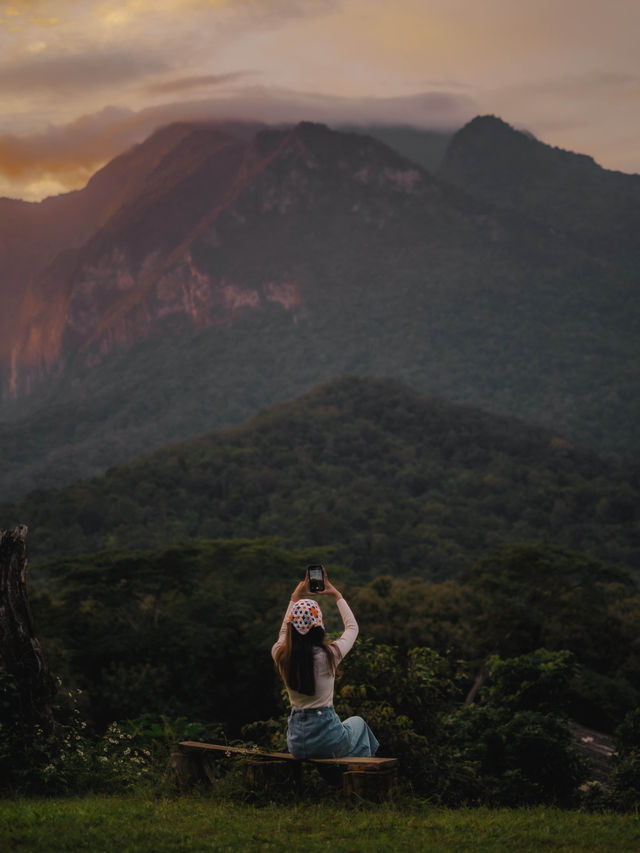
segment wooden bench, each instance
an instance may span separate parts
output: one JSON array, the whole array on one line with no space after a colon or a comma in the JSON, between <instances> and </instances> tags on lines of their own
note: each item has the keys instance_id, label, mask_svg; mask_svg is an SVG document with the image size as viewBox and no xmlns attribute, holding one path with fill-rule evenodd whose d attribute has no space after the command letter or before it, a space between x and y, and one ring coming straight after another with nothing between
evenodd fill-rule
<instances>
[{"instance_id":1,"label":"wooden bench","mask_svg":"<svg viewBox=\"0 0 640 853\"><path fill-rule=\"evenodd\" d=\"M297 760L290 753L264 752L255 749L191 741L183 741L178 744L179 751L171 756L171 766L177 782L181 788L185 788L202 779L214 782L216 778L213 769L214 762L225 757L240 756L244 759L247 780L254 786L261 786L271 779L292 780L298 793L301 789L303 763L315 766L322 772L323 768L334 767L342 774L343 793L349 801L357 797L378 801L388 798L396 782L398 760L394 758L362 757L351 757Z\"/></svg>"}]
</instances>

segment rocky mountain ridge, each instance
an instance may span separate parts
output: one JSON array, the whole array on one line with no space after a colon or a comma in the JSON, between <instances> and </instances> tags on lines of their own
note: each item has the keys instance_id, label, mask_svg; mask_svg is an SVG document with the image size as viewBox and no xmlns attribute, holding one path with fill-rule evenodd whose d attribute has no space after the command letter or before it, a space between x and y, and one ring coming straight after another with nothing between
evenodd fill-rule
<instances>
[{"instance_id":1,"label":"rocky mountain ridge","mask_svg":"<svg viewBox=\"0 0 640 853\"><path fill-rule=\"evenodd\" d=\"M572 237L591 252L597 252L609 256L625 256L630 263L637 263L640 252L640 174L630 175L604 169L588 156L545 145L529 134L516 130L495 116L482 116L474 119L456 134L448 147L438 173L443 179L486 201L528 216Z\"/></svg>"},{"instance_id":2,"label":"rocky mountain ridge","mask_svg":"<svg viewBox=\"0 0 640 853\"><path fill-rule=\"evenodd\" d=\"M290 131L263 132L246 145L214 127L178 126L161 130L147 142L152 156L143 160L147 167L127 189L114 211L82 247L55 259L32 285L26 297L21 326L12 350L9 392L14 397L31 391L38 378L55 371L71 349L90 350L85 361L91 366L115 347L125 348L151 333L157 321L172 313L189 317L196 328L230 320L238 310L254 307L265 301L276 302L289 311L303 302L297 282L286 279L263 282L258 289L233 280L231 273L214 279L196 265L191 250L197 240L214 247L220 243L218 220L246 217L234 207L241 200L259 207L258 213L285 213L300 202L299 193L309 191L313 171L321 166L323 129L303 124ZM375 179L366 158L378 145L370 140L364 142L365 158L351 163L351 179L364 187L374 179L389 190L419 195L426 176L419 169L409 168L388 150L384 156L393 166L381 164ZM279 175L291 168L287 181L272 178L280 160ZM136 162L125 165L137 171L142 152L136 151ZM346 161L337 167L344 172Z\"/></svg>"},{"instance_id":3,"label":"rocky mountain ridge","mask_svg":"<svg viewBox=\"0 0 640 853\"><path fill-rule=\"evenodd\" d=\"M2 377L3 400L0 434L12 460L4 488L20 490L85 475L148 448L241 421L257 409L299 394L317 383L346 373L397 377L423 391L546 425L571 439L608 452L636 454L637 376L637 273L626 255L619 261L591 248L576 228L533 214L529 205L500 204L433 174L367 135L338 132L309 122L284 129L183 124L166 127L103 169L85 190L100 198L86 224L91 233L81 246L68 246L31 282ZM495 146L534 146L537 172L548 154L552 174L555 151L505 126L482 120L476 127L482 137L495 130ZM471 125L452 140L451 151L477 151ZM602 239L616 230L616 195L608 195L609 218L601 220ZM486 164L495 183L499 157Z\"/></svg>"}]
</instances>

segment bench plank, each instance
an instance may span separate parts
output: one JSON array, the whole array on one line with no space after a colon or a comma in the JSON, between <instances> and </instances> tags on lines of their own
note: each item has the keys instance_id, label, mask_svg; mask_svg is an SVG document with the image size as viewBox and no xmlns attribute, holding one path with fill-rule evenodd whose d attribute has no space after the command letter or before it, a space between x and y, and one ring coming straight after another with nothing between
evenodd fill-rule
<instances>
[{"instance_id":1,"label":"bench plank","mask_svg":"<svg viewBox=\"0 0 640 853\"><path fill-rule=\"evenodd\" d=\"M249 748L190 741L183 741L178 744L182 749L187 750L218 752L227 755L243 755L258 759L262 758L266 759L296 762L300 761L289 753L275 752L262 752ZM343 757L316 759L304 759L312 764L339 765L351 770L359 769L374 772L391 768L397 766L398 762L397 758L379 757L349 757Z\"/></svg>"},{"instance_id":2,"label":"bench plank","mask_svg":"<svg viewBox=\"0 0 640 853\"><path fill-rule=\"evenodd\" d=\"M268 752L264 752L245 747L236 747L223 744L213 744L205 742L183 741L178 744L183 748L215 751L230 755L233 754L239 754L258 757L261 757L295 761L296 760L290 753Z\"/></svg>"}]
</instances>

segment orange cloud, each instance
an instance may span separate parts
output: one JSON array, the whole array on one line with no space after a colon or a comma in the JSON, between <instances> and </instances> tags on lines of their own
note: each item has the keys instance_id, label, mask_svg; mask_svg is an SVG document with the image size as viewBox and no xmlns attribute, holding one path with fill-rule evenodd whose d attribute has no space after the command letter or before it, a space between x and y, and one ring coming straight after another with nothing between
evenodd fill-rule
<instances>
[{"instance_id":1,"label":"orange cloud","mask_svg":"<svg viewBox=\"0 0 640 853\"><path fill-rule=\"evenodd\" d=\"M247 76L250 72L231 72L229 73L193 76L180 78L161 83L151 85L146 88L147 94L166 94L184 91L205 86L218 85L231 82Z\"/></svg>"},{"instance_id":2,"label":"orange cloud","mask_svg":"<svg viewBox=\"0 0 640 853\"><path fill-rule=\"evenodd\" d=\"M121 131L130 115L129 111L109 108L93 116L85 116L65 126L52 128L36 133L20 136L5 133L0 135L0 174L10 179L42 178L47 175L57 175L61 180L74 184L92 173L97 163L113 156L114 149L125 143L127 134Z\"/></svg>"},{"instance_id":3,"label":"orange cloud","mask_svg":"<svg viewBox=\"0 0 640 853\"><path fill-rule=\"evenodd\" d=\"M32 93L80 93L100 87L111 87L153 73L166 70L169 64L157 54L136 54L132 52L93 52L49 56L37 54L16 60L0 62L0 94L21 95Z\"/></svg>"},{"instance_id":4,"label":"orange cloud","mask_svg":"<svg viewBox=\"0 0 640 853\"><path fill-rule=\"evenodd\" d=\"M223 120L283 123L309 119L334 124L348 123L409 124L425 127L454 129L474 115L476 107L468 96L443 92L430 92L399 98L341 98L310 93L304 94L258 87L242 89L232 96L165 104L135 112L129 110L111 107L93 115L87 115L69 124L26 135L0 134L0 177L9 187L10 194L25 198L41 198L50 187L58 187L57 192L81 187L99 167L127 148L143 139L159 127L175 121L203 121Z\"/></svg>"}]
</instances>

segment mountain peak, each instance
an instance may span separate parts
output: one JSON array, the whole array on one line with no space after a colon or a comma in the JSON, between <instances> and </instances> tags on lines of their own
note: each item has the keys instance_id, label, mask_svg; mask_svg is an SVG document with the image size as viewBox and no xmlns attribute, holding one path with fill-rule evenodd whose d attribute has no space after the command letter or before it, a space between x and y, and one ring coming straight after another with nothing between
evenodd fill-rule
<instances>
[{"instance_id":1,"label":"mountain peak","mask_svg":"<svg viewBox=\"0 0 640 853\"><path fill-rule=\"evenodd\" d=\"M0 378L11 417L69 402L67 427L52 416L62 460L66 460L66 435L76 435L80 401L86 401L87 424L92 424L94 401L114 415L98 465L108 464L122 451L203 431L214 416L218 424L235 423L253 407L290 396L308 384L348 372L415 378L420 387L558 425L558 431L623 452L638 445L627 407L637 343L633 307L618 265L630 258L640 225L622 201L635 202L634 178L606 172L564 152L576 169L559 166L556 151L491 116L481 116L459 133L450 151L451 184L439 181L380 141L358 132L340 132L311 121L240 136L227 123L177 124L163 130L104 168L99 181L66 201L75 208L62 251L37 269L22 299L20 319L8 324L12 342ZM23 258L34 254L19 241L25 229L0 230L5 245L16 247L11 282L25 282ZM39 468L30 460L29 478L48 472L54 441L45 429ZM120 418L123 406L137 406L141 416ZM603 264L599 255L583 274L601 245L613 257ZM461 172L470 176L462 192L452 186ZM546 381L533 393L529 377L541 375ZM23 436L16 433L16 458L23 458ZM530 165L520 154L525 147L531 151ZM615 240L628 254L611 252Z\"/></svg>"},{"instance_id":2,"label":"mountain peak","mask_svg":"<svg viewBox=\"0 0 640 853\"><path fill-rule=\"evenodd\" d=\"M460 132L465 131L465 132L484 133L488 132L493 133L502 133L506 135L511 135L521 133L511 125L499 117L492 114L478 115L464 125Z\"/></svg>"},{"instance_id":3,"label":"mountain peak","mask_svg":"<svg viewBox=\"0 0 640 853\"><path fill-rule=\"evenodd\" d=\"M499 167L503 172L508 170L532 172L540 169L546 171L550 165L562 166L579 165L584 168L601 169L590 156L550 146L540 141L529 131L517 129L500 118L493 115L483 115L473 119L456 133L450 143L443 166L444 172L458 166L460 159L468 160L481 158L483 167L489 165Z\"/></svg>"},{"instance_id":4,"label":"mountain peak","mask_svg":"<svg viewBox=\"0 0 640 853\"><path fill-rule=\"evenodd\" d=\"M589 156L554 147L539 141L530 133L515 129L501 119L491 115L476 117L453 136L438 174L447 181L466 190L483 201L517 211L542 225L579 242L584 246L609 255L629 251L637 258L637 234L640 227L640 176L608 171L600 166Z\"/></svg>"}]
</instances>

